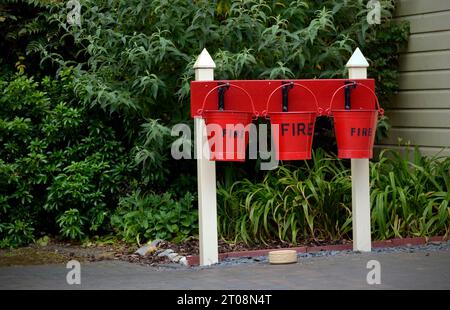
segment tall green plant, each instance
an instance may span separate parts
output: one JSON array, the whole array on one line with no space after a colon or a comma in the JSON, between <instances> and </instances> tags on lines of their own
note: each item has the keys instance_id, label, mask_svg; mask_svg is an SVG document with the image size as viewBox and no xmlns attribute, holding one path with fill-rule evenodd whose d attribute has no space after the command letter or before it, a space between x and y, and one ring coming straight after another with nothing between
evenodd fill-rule
<instances>
[{"instance_id":1,"label":"tall green plant","mask_svg":"<svg viewBox=\"0 0 450 310\"><path fill-rule=\"evenodd\" d=\"M197 221L197 213L192 207L193 197L189 192L179 201L173 200L171 195L167 193L160 195L151 193L144 195L138 191L127 197L120 200L119 207L111 220L113 225L119 234L127 241L141 243L141 241L158 238L177 242L195 234L198 228Z\"/></svg>"},{"instance_id":2,"label":"tall green plant","mask_svg":"<svg viewBox=\"0 0 450 310\"><path fill-rule=\"evenodd\" d=\"M344 236L351 228L349 218L350 212L348 205L351 200L351 186L349 172L341 162L319 149L314 155L312 163L306 162L299 168L283 166L267 174L261 182L254 183L247 179L235 183L229 188L220 186L218 191L219 199L219 214L220 232L223 238L235 237L248 243L257 242L266 242L275 239L295 244L299 241L310 238L327 239L338 239Z\"/></svg>"},{"instance_id":3,"label":"tall green plant","mask_svg":"<svg viewBox=\"0 0 450 310\"><path fill-rule=\"evenodd\" d=\"M442 234L448 235L450 218L450 158L426 157L420 155L419 151L416 147L412 155L408 149L405 158L397 152L386 149L380 156L380 161L372 164L371 169L372 190L371 194L373 234L382 239L407 235L418 236L430 236ZM409 157L413 158L410 162Z\"/></svg>"},{"instance_id":4,"label":"tall green plant","mask_svg":"<svg viewBox=\"0 0 450 310\"><path fill-rule=\"evenodd\" d=\"M267 174L261 182L246 179L236 182L230 186L219 186L219 231L223 239L237 239L249 243L262 243L277 240L294 244L311 239L337 240L351 237L351 187L350 170L342 161L319 150L314 153L312 161L307 161L299 167L282 166ZM377 160L371 163L371 181L372 235L376 240L397 237L448 235L450 227L450 158L428 158L421 155L416 148L411 161L410 154L403 155L393 150L382 151Z\"/></svg>"}]
</instances>

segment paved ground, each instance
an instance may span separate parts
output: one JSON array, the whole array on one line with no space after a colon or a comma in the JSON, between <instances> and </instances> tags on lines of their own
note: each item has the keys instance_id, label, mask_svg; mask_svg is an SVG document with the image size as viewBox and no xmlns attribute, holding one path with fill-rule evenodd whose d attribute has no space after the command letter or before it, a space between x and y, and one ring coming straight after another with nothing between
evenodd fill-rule
<instances>
[{"instance_id":1,"label":"paved ground","mask_svg":"<svg viewBox=\"0 0 450 310\"><path fill-rule=\"evenodd\" d=\"M166 267L157 268L117 261L107 261L81 264L81 285L68 285L66 281L67 269L62 265L22 266L0 268L0 289L203 289L346 289L450 289L450 251L445 248L436 250L412 250L363 254L340 253L321 257L299 257L299 263L290 265L269 265L265 262L239 263L240 264L229 263L207 268ZM369 270L366 266L369 260L378 260L381 266L381 285L368 285L366 279Z\"/></svg>"}]
</instances>

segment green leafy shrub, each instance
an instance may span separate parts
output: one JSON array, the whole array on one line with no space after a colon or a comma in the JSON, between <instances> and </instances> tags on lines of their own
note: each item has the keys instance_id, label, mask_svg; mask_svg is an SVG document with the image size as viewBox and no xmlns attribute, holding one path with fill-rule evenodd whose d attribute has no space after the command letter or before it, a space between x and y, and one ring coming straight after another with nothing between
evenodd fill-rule
<instances>
[{"instance_id":1,"label":"green leafy shrub","mask_svg":"<svg viewBox=\"0 0 450 310\"><path fill-rule=\"evenodd\" d=\"M73 44L70 44L70 40L65 40L64 36L65 32L60 26L57 19L53 17L55 8L59 6L65 6L66 2L58 4L54 1L42 0L2 0L0 4L0 72L4 75L8 75L12 72L32 72L40 77L57 69L57 63L50 64L45 68L41 68L41 52L45 46L51 55L64 55L68 58L76 58L77 51L73 48Z\"/></svg>"},{"instance_id":2,"label":"green leafy shrub","mask_svg":"<svg viewBox=\"0 0 450 310\"><path fill-rule=\"evenodd\" d=\"M67 210L57 218L57 222L61 228L60 231L62 235L71 239L79 239L84 236L83 229L84 222L88 219L85 217L80 215L79 209L70 209Z\"/></svg>"},{"instance_id":3,"label":"green leafy shrub","mask_svg":"<svg viewBox=\"0 0 450 310\"><path fill-rule=\"evenodd\" d=\"M88 103L116 112L153 118L160 118L166 121L187 119L189 83L193 78L193 63L202 47L207 47L217 65L216 77L222 79L289 78L329 78L345 76L345 64L356 46L362 47L374 66L371 70L383 94L391 94L397 86L396 70L400 48L406 42L408 34L407 23L392 22L391 18L395 3L390 0L382 1L382 21L380 25L368 25L366 18L368 10L364 1L329 0L323 1L272 1L256 0L232 1L227 5L210 1L170 1L151 1L133 0L115 2L112 8L109 1L88 0L83 3L82 27L66 27L66 31L72 35L81 52L88 56L75 83L76 92ZM64 25L65 14L54 16ZM56 60L57 54L50 59Z\"/></svg>"},{"instance_id":4,"label":"green leafy shrub","mask_svg":"<svg viewBox=\"0 0 450 310\"><path fill-rule=\"evenodd\" d=\"M0 239L0 248L11 247L16 247L26 245L34 240L34 229L31 222L23 220L16 220L11 223L0 223L0 234L4 237Z\"/></svg>"},{"instance_id":5,"label":"green leafy shrub","mask_svg":"<svg viewBox=\"0 0 450 310\"><path fill-rule=\"evenodd\" d=\"M207 47L217 64L216 79L302 78L329 78L345 76L344 65L357 45L371 61L370 76L377 80L377 89L383 104L397 87L396 72L399 49L406 40L407 24L392 22L393 1L382 0L382 25L368 25L366 2L341 0L302 1L268 0L221 1L149 0L87 0L82 2L80 27L67 24L67 9L65 1L29 0L8 0L0 5L0 213L1 245L24 243L31 238L23 237L21 242L10 242L7 233L17 220L34 229L34 234L59 232L71 239L109 230L111 214L126 216L125 210L132 212L128 221L114 226L128 240L164 235L168 238L182 238L188 234L186 227L175 229L177 215L168 211L149 221L146 213L141 217L159 228L141 226L136 206L142 204L154 214L166 205L177 205L181 214L196 214L186 206L184 193L195 191L195 161L180 163L170 158L170 142L169 129L172 124L189 120L189 82L194 79L193 64L202 47ZM316 225L304 224L305 219L319 219L319 213L314 208L306 218L300 213L290 217L276 208L275 220L284 222L282 229L267 227L268 232L259 234L263 240L275 232L281 238L292 241L310 231L315 235L340 236L348 232L347 195L336 193L330 182L311 179L312 184L325 193L343 201L336 218L339 224L337 228L333 218L325 219L327 228ZM239 175L254 175L254 161L245 166L219 165L218 178L225 184L232 183ZM310 185L305 183L305 189L290 188L291 196L301 194L300 204L310 208L315 202L322 208L327 208L322 197L309 190ZM267 184L281 186L270 181L278 172L288 183L295 169L287 168L267 175ZM336 182L348 191L345 174L340 174ZM233 222L222 230L230 237L237 224ZM153 200L160 199L168 202L153 208ZM331 140L319 141L318 146L327 146ZM301 170L302 178L311 174L307 170ZM321 175L322 171L313 169L312 174ZM174 193L170 199L165 196L164 192ZM114 212L120 198L120 211ZM30 237L30 232L17 234Z\"/></svg>"},{"instance_id":6,"label":"green leafy shrub","mask_svg":"<svg viewBox=\"0 0 450 310\"><path fill-rule=\"evenodd\" d=\"M112 220L113 225L121 236L127 241L140 243L142 240L146 240L158 238L177 242L182 240L197 233L198 228L197 221L197 210L192 207L193 197L190 193L186 193L186 195L178 201L174 200L168 192L161 195L151 193L144 195L137 191L130 195L120 200L119 206Z\"/></svg>"},{"instance_id":7,"label":"green leafy shrub","mask_svg":"<svg viewBox=\"0 0 450 310\"><path fill-rule=\"evenodd\" d=\"M53 41L41 47L42 65L58 64L63 67L76 65L75 93L86 106L100 108L117 117L136 152L136 158L141 164L146 191L168 186L176 180L181 165L169 158L169 150L164 147L152 147L160 141L170 142L162 128L189 119L189 84L194 78L193 64L202 48L207 47L217 65L214 77L221 79L333 78L346 76L345 64L356 47L360 47L373 65L368 74L377 80L377 89L384 105L398 86L396 69L401 46L405 44L408 34L408 24L392 20L394 0L381 0L381 25L369 25L366 18L369 10L365 1L327 0L299 0L293 1L279 0L211 1L121 0L112 2L107 0L87 0L82 2L80 26L67 25L67 9L61 4L39 1L43 11L49 12L46 17L51 25L58 24L66 35L61 37L61 45L66 46L70 40L76 53L60 51ZM333 138L317 142L319 148L334 144ZM194 174L196 168L187 163L183 173ZM150 145L144 135L154 136ZM377 131L383 133L387 125ZM154 126L154 120L158 120L158 126ZM222 169L217 175L222 178Z\"/></svg>"},{"instance_id":8,"label":"green leafy shrub","mask_svg":"<svg viewBox=\"0 0 450 310\"><path fill-rule=\"evenodd\" d=\"M133 171L132 160L128 157L122 142L104 114L82 106L75 100L71 92L72 74L70 70L61 72L57 80L45 77L40 82L21 74L16 75L9 81L0 81L2 88L0 99L0 222L2 226L0 237L4 246L16 246L32 240L33 232L44 233L58 233L58 223L63 236L74 239L107 229L112 208L117 204L119 195L127 188L126 177ZM18 235L12 239L11 234Z\"/></svg>"}]
</instances>

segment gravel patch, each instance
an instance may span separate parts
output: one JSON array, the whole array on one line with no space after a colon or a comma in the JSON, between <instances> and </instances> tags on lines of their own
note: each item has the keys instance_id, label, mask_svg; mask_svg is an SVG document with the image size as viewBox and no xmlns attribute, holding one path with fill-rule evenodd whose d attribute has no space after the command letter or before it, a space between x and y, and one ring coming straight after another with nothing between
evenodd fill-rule
<instances>
[{"instance_id":1,"label":"gravel patch","mask_svg":"<svg viewBox=\"0 0 450 310\"><path fill-rule=\"evenodd\" d=\"M375 254L402 253L411 253L422 252L424 253L438 251L446 251L450 250L450 241L445 242L431 242L425 245L413 246L402 246L386 248L372 248L371 254ZM247 264L268 264L268 256L258 256L256 257L243 257L227 258L221 261L217 264L209 267L199 266L189 267L195 269L213 268L217 267L238 265ZM345 250L343 251L323 251L307 253L299 253L297 254L299 261L307 259L322 257L349 256L361 255L362 253L349 250Z\"/></svg>"}]
</instances>

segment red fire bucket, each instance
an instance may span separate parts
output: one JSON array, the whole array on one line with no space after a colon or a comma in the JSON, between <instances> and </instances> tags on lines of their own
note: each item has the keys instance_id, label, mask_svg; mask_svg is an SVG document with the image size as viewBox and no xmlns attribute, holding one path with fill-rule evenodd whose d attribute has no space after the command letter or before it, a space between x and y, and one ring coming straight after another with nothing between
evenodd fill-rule
<instances>
[{"instance_id":1,"label":"red fire bucket","mask_svg":"<svg viewBox=\"0 0 450 310\"><path fill-rule=\"evenodd\" d=\"M282 85L276 88L270 95L268 99L265 113L270 119L271 125L271 129L274 145L276 149L276 160L302 160L311 159L311 152L316 116L321 115L322 111L318 106L317 98L311 90L301 84L295 83L291 83L291 85L297 85L307 90L313 97L315 101L316 109L309 111L277 112L272 112L268 111L271 98L274 93L287 84Z\"/></svg>"},{"instance_id":2,"label":"red fire bucket","mask_svg":"<svg viewBox=\"0 0 450 310\"><path fill-rule=\"evenodd\" d=\"M367 89L372 93L376 100L377 109L352 109L348 110L342 109L336 109L332 110L332 104L335 96L340 90L349 85L343 85L336 90L332 97L330 105L330 110L334 120L335 135L336 137L338 149L338 158L373 158L373 148L376 131L377 119L385 113L380 107L378 99L374 92L368 87L362 84L354 82L354 84L359 85Z\"/></svg>"},{"instance_id":3,"label":"red fire bucket","mask_svg":"<svg viewBox=\"0 0 450 310\"><path fill-rule=\"evenodd\" d=\"M211 93L218 88L226 86L219 85L210 90L203 101L202 108L198 112L205 120L210 150L210 160L217 161L234 161L241 162L245 161L246 153L246 149L249 142L249 132L253 117L257 115L251 96L242 88L236 85L228 84L228 85L239 89L247 95L251 104L253 111L237 111L215 110L203 110L206 100Z\"/></svg>"}]
</instances>

